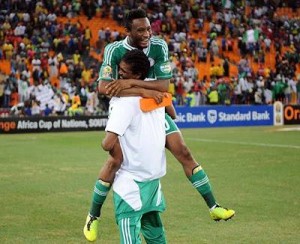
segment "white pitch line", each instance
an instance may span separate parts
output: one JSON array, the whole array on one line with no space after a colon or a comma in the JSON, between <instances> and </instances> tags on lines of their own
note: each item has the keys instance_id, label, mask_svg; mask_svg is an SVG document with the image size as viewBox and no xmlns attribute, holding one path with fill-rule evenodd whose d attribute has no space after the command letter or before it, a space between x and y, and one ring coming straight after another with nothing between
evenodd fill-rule
<instances>
[{"instance_id":1,"label":"white pitch line","mask_svg":"<svg viewBox=\"0 0 300 244\"><path fill-rule=\"evenodd\" d=\"M300 146L294 145L290 145L276 144L258 143L238 142L240 141L224 141L209 139L190 138L189 138L184 138L191 141L213 142L211 143L225 143L230 144L247 145L255 146L270 147L274 147L285 148L300 149Z\"/></svg>"}]
</instances>

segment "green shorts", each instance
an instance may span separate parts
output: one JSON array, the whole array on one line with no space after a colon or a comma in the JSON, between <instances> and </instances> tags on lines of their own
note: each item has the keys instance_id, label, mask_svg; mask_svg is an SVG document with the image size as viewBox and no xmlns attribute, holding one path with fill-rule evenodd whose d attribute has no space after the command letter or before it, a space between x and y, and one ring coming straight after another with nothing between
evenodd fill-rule
<instances>
[{"instance_id":1,"label":"green shorts","mask_svg":"<svg viewBox=\"0 0 300 244\"><path fill-rule=\"evenodd\" d=\"M141 232L147 244L148 243L153 243L166 244L165 231L161 220L159 212L154 211L145 214L141 216L126 218L119 220L118 224L120 236L120 244L141 244L142 242L140 234Z\"/></svg>"},{"instance_id":2,"label":"green shorts","mask_svg":"<svg viewBox=\"0 0 300 244\"><path fill-rule=\"evenodd\" d=\"M123 184L123 188L126 193L123 196L123 191L119 194L114 191L113 196L115 209L116 219L118 225L120 236L120 244L129 244L133 243L138 244L142 244L140 233L143 235L147 243L156 243L165 244L166 242L165 233L159 213L165 210L165 202L159 179L145 182L138 182L128 179L127 182L128 186ZM135 203L140 202L139 205ZM123 181L118 183L124 183Z\"/></svg>"},{"instance_id":3,"label":"green shorts","mask_svg":"<svg viewBox=\"0 0 300 244\"><path fill-rule=\"evenodd\" d=\"M114 189L113 193L113 197L115 209L115 216L118 223L120 219L128 217L141 216L146 213L153 211L163 212L165 209L165 202L163 193L161 189L161 185L159 179L149 181L145 182L139 182L129 179L123 178L122 187L122 192Z\"/></svg>"},{"instance_id":4,"label":"green shorts","mask_svg":"<svg viewBox=\"0 0 300 244\"><path fill-rule=\"evenodd\" d=\"M180 131L173 119L166 113L165 116L165 125L166 135L168 135L175 132L180 132Z\"/></svg>"}]
</instances>

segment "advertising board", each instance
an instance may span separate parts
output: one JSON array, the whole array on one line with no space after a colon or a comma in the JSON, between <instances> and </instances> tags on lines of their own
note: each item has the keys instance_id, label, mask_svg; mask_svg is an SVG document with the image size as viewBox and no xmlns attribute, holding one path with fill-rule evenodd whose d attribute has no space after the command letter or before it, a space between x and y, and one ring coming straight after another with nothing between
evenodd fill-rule
<instances>
[{"instance_id":1,"label":"advertising board","mask_svg":"<svg viewBox=\"0 0 300 244\"><path fill-rule=\"evenodd\" d=\"M273 125L273 106L256 106L247 105L243 106L211 106L189 107L176 107L177 115L176 124L181 128L190 128L213 127L242 126L260 126Z\"/></svg>"},{"instance_id":2,"label":"advertising board","mask_svg":"<svg viewBox=\"0 0 300 244\"><path fill-rule=\"evenodd\" d=\"M0 133L16 133L39 132L48 132L71 131L81 131L88 130L86 131L95 130L104 130L108 119L107 116L79 116L71 117L65 116L61 117L57 116L55 117L14 117L0 118Z\"/></svg>"}]
</instances>

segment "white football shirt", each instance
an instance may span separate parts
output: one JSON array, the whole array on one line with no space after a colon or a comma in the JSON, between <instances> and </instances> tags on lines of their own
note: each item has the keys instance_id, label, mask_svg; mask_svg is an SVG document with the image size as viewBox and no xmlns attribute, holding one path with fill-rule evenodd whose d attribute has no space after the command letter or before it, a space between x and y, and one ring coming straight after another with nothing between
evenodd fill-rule
<instances>
[{"instance_id":1,"label":"white football shirt","mask_svg":"<svg viewBox=\"0 0 300 244\"><path fill-rule=\"evenodd\" d=\"M117 174L123 174L132 179L142 182L159 178L166 174L165 138L165 109L161 107L150 112L145 113L141 111L139 101L141 97L113 97L110 102L109 117L106 128L105 130L118 134L123 154L123 162Z\"/></svg>"}]
</instances>

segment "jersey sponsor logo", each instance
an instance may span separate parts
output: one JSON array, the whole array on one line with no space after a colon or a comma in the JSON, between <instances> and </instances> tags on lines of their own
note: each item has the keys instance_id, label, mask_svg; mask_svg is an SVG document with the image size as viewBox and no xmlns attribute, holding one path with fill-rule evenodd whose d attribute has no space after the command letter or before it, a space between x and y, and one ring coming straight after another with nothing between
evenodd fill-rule
<instances>
[{"instance_id":1,"label":"jersey sponsor logo","mask_svg":"<svg viewBox=\"0 0 300 244\"><path fill-rule=\"evenodd\" d=\"M112 76L112 69L111 67L107 65L108 66L103 67L102 70L101 74L99 75L103 78L111 78Z\"/></svg>"},{"instance_id":2,"label":"jersey sponsor logo","mask_svg":"<svg viewBox=\"0 0 300 244\"><path fill-rule=\"evenodd\" d=\"M170 73L171 71L171 67L170 63L165 63L160 66L160 70L164 73Z\"/></svg>"}]
</instances>

